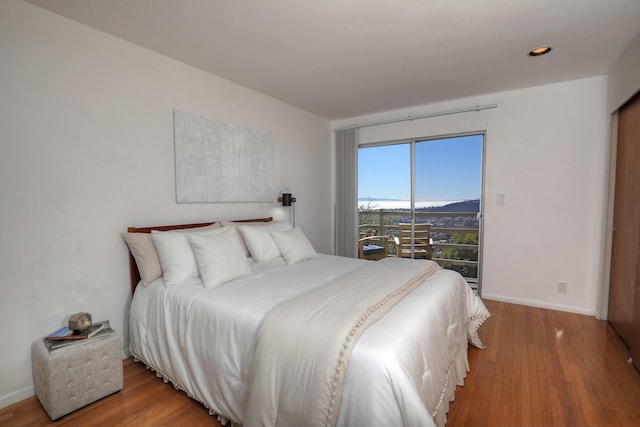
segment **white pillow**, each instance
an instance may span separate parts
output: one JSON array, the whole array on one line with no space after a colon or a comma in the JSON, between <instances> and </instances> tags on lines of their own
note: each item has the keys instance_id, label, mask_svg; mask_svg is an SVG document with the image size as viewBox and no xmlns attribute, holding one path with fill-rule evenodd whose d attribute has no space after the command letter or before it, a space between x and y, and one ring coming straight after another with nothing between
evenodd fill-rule
<instances>
[{"instance_id":1,"label":"white pillow","mask_svg":"<svg viewBox=\"0 0 640 427\"><path fill-rule=\"evenodd\" d=\"M282 231L292 229L288 223L272 223L267 225L254 225L250 226L240 225L239 228L252 257L257 262L268 261L282 256L269 231Z\"/></svg>"},{"instance_id":2,"label":"white pillow","mask_svg":"<svg viewBox=\"0 0 640 427\"><path fill-rule=\"evenodd\" d=\"M237 236L240 242L246 257L252 256L248 248L240 231L239 226L255 226L253 225L263 226L266 224L274 224L272 223L262 221L258 222L241 222L225 221L221 221L220 224L224 227L231 227Z\"/></svg>"},{"instance_id":3,"label":"white pillow","mask_svg":"<svg viewBox=\"0 0 640 427\"><path fill-rule=\"evenodd\" d=\"M316 252L312 245L299 227L298 228L285 231L272 231L270 232L280 252L288 264L293 264L312 258L316 256Z\"/></svg>"},{"instance_id":4,"label":"white pillow","mask_svg":"<svg viewBox=\"0 0 640 427\"><path fill-rule=\"evenodd\" d=\"M164 232L152 230L151 235L157 251L163 273L165 285L172 286L189 279L196 278L199 276L198 270L194 254L187 239L190 233L184 232ZM223 227L199 233L208 235L223 232Z\"/></svg>"},{"instance_id":5,"label":"white pillow","mask_svg":"<svg viewBox=\"0 0 640 427\"><path fill-rule=\"evenodd\" d=\"M162 269L158 255L152 237L150 233L133 233L128 232L120 234L128 246L136 262L140 276L142 285L146 286L163 275ZM201 232L220 228L220 223L213 223L213 224L201 227L185 229L170 230L170 232Z\"/></svg>"},{"instance_id":6,"label":"white pillow","mask_svg":"<svg viewBox=\"0 0 640 427\"><path fill-rule=\"evenodd\" d=\"M206 288L212 288L231 280L249 275L251 271L250 267L239 240L234 230L228 227L224 227L222 232L215 234L203 234L195 233L188 236L197 264L203 283Z\"/></svg>"},{"instance_id":7,"label":"white pillow","mask_svg":"<svg viewBox=\"0 0 640 427\"><path fill-rule=\"evenodd\" d=\"M140 276L142 285L146 286L158 278L162 276L162 268L150 233L131 233L127 232L120 234L128 246L136 262Z\"/></svg>"}]
</instances>

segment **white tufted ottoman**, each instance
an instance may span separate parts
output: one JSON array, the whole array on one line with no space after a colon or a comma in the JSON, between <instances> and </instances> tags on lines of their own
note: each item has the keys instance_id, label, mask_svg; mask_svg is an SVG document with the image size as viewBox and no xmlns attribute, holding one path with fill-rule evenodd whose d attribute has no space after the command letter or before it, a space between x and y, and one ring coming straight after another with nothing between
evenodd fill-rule
<instances>
[{"instance_id":1,"label":"white tufted ottoman","mask_svg":"<svg viewBox=\"0 0 640 427\"><path fill-rule=\"evenodd\" d=\"M32 344L32 363L36 395L51 419L55 420L71 412L97 400L122 389L123 385L123 370L121 346L119 336L114 336L84 343L66 348L62 348L49 352L41 339Z\"/></svg>"}]
</instances>

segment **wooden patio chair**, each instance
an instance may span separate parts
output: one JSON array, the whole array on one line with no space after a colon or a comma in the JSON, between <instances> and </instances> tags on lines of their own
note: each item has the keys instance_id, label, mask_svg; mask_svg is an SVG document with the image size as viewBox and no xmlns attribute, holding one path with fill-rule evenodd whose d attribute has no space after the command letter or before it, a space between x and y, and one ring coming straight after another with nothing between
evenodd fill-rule
<instances>
[{"instance_id":1,"label":"wooden patio chair","mask_svg":"<svg viewBox=\"0 0 640 427\"><path fill-rule=\"evenodd\" d=\"M369 236L360 238L358 244L359 248L358 253L358 258L369 260L377 260L382 259L388 256L388 236L380 236L376 235L374 236Z\"/></svg>"},{"instance_id":2,"label":"wooden patio chair","mask_svg":"<svg viewBox=\"0 0 640 427\"><path fill-rule=\"evenodd\" d=\"M414 224L414 236L413 240L414 244L412 249L412 241L411 237L412 231L411 223L399 223L399 233L398 237L395 237L396 253L396 257L411 258L415 258L432 259L431 225L426 223Z\"/></svg>"}]
</instances>

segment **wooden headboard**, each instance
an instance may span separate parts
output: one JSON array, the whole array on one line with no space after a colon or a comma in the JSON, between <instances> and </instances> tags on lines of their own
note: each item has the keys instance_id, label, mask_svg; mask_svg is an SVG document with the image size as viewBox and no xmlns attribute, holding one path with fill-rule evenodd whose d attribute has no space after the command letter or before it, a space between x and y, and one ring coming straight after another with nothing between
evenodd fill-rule
<instances>
[{"instance_id":1,"label":"wooden headboard","mask_svg":"<svg viewBox=\"0 0 640 427\"><path fill-rule=\"evenodd\" d=\"M186 229L206 226L215 223L215 222L197 223L189 224L169 225L146 227L130 227L126 230L130 233L151 233L152 230L163 231L167 231L181 229ZM140 274L134 258L131 252L129 250L129 264L131 285L132 295L137 285L140 281ZM272 216L265 218L249 219L239 220L235 220L232 222L269 222L273 220Z\"/></svg>"}]
</instances>

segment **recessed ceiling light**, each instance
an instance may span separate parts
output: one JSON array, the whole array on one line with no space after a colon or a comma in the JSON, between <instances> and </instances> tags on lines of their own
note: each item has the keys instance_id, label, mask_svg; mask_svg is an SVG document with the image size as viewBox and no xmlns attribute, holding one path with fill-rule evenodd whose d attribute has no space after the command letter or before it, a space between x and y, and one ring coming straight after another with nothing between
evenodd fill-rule
<instances>
[{"instance_id":1,"label":"recessed ceiling light","mask_svg":"<svg viewBox=\"0 0 640 427\"><path fill-rule=\"evenodd\" d=\"M531 50L528 54L533 57L538 56L544 55L548 53L552 50L552 47L548 45L544 45L544 46L537 47Z\"/></svg>"}]
</instances>

